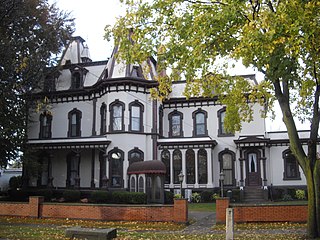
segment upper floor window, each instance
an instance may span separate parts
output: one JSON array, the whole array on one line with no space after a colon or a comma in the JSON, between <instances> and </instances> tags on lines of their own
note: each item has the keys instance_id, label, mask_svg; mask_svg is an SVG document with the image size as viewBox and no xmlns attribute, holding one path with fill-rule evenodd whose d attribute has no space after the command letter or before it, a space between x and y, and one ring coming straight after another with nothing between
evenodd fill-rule
<instances>
[{"instance_id":1,"label":"upper floor window","mask_svg":"<svg viewBox=\"0 0 320 240\"><path fill-rule=\"evenodd\" d=\"M169 123L170 127L169 136L172 137L182 137L183 135L182 123L183 115L182 113L175 110L169 114Z\"/></svg>"},{"instance_id":2,"label":"upper floor window","mask_svg":"<svg viewBox=\"0 0 320 240\"><path fill-rule=\"evenodd\" d=\"M225 127L225 119L226 109L225 107L221 109L218 112L218 124L219 122L218 131L218 136L233 136L233 134L227 131Z\"/></svg>"},{"instance_id":3,"label":"upper floor window","mask_svg":"<svg viewBox=\"0 0 320 240\"><path fill-rule=\"evenodd\" d=\"M300 180L301 178L299 167L298 163L296 159L290 150L288 149L283 152L284 167L284 171L283 176L284 180Z\"/></svg>"},{"instance_id":4,"label":"upper floor window","mask_svg":"<svg viewBox=\"0 0 320 240\"><path fill-rule=\"evenodd\" d=\"M193 116L194 126L193 135L196 136L204 136L208 134L207 131L207 112L204 111L200 109L196 110L198 111L193 112Z\"/></svg>"},{"instance_id":5,"label":"upper floor window","mask_svg":"<svg viewBox=\"0 0 320 240\"><path fill-rule=\"evenodd\" d=\"M116 101L110 104L110 127L109 125L110 131L124 131L124 115L125 105L117 99Z\"/></svg>"},{"instance_id":6,"label":"upper floor window","mask_svg":"<svg viewBox=\"0 0 320 240\"><path fill-rule=\"evenodd\" d=\"M73 110L69 112L68 116L69 122L69 127L68 136L71 137L77 137L81 136L81 121L82 115L81 111L80 111L75 108Z\"/></svg>"},{"instance_id":7,"label":"upper floor window","mask_svg":"<svg viewBox=\"0 0 320 240\"><path fill-rule=\"evenodd\" d=\"M139 149L137 148L135 148L130 151L129 151L128 155L129 165L130 165L135 162L143 161L144 157L144 156L143 152Z\"/></svg>"},{"instance_id":8,"label":"upper floor window","mask_svg":"<svg viewBox=\"0 0 320 240\"><path fill-rule=\"evenodd\" d=\"M100 128L100 133L101 135L106 133L106 107L105 103L103 103L100 109L100 121L101 119Z\"/></svg>"},{"instance_id":9,"label":"upper floor window","mask_svg":"<svg viewBox=\"0 0 320 240\"><path fill-rule=\"evenodd\" d=\"M51 130L52 116L50 112L44 111L40 116L40 129L39 138L51 138Z\"/></svg>"},{"instance_id":10,"label":"upper floor window","mask_svg":"<svg viewBox=\"0 0 320 240\"><path fill-rule=\"evenodd\" d=\"M143 131L143 116L144 106L140 103L137 101L133 101L135 102L130 103L129 107L130 115L130 123L129 128L131 131L135 131L139 132Z\"/></svg>"}]
</instances>

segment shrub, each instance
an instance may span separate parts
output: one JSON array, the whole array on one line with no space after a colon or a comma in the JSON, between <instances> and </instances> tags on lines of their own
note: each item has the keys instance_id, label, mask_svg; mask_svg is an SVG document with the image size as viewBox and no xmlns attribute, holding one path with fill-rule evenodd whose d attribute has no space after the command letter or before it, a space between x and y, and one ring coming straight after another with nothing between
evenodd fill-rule
<instances>
[{"instance_id":1,"label":"shrub","mask_svg":"<svg viewBox=\"0 0 320 240\"><path fill-rule=\"evenodd\" d=\"M196 192L192 193L191 200L191 201L195 203L199 203L201 201L201 197L199 193Z\"/></svg>"},{"instance_id":2,"label":"shrub","mask_svg":"<svg viewBox=\"0 0 320 240\"><path fill-rule=\"evenodd\" d=\"M139 192L122 192L118 191L120 192L113 192L112 195L112 201L113 203L132 204L145 204L147 201L147 196L145 193Z\"/></svg>"},{"instance_id":3,"label":"shrub","mask_svg":"<svg viewBox=\"0 0 320 240\"><path fill-rule=\"evenodd\" d=\"M20 189L9 189L8 191L9 199L12 201L28 201L28 199L29 195L27 191Z\"/></svg>"},{"instance_id":4,"label":"shrub","mask_svg":"<svg viewBox=\"0 0 320 240\"><path fill-rule=\"evenodd\" d=\"M286 194L285 193L282 197L282 201L291 201L294 199L290 196L292 195Z\"/></svg>"},{"instance_id":5,"label":"shrub","mask_svg":"<svg viewBox=\"0 0 320 240\"><path fill-rule=\"evenodd\" d=\"M212 197L211 199L213 192L211 191L204 191L200 193L201 197L201 202L210 202L212 201Z\"/></svg>"},{"instance_id":6,"label":"shrub","mask_svg":"<svg viewBox=\"0 0 320 240\"><path fill-rule=\"evenodd\" d=\"M211 200L215 202L217 199L218 198L221 196L217 193L214 193L213 195L212 193Z\"/></svg>"},{"instance_id":7,"label":"shrub","mask_svg":"<svg viewBox=\"0 0 320 240\"><path fill-rule=\"evenodd\" d=\"M174 198L177 199L183 198L182 197L182 195L180 194L174 194Z\"/></svg>"},{"instance_id":8,"label":"shrub","mask_svg":"<svg viewBox=\"0 0 320 240\"><path fill-rule=\"evenodd\" d=\"M112 194L110 192L106 191L93 191L90 196L90 201L97 203L106 203L111 202L112 196Z\"/></svg>"},{"instance_id":9,"label":"shrub","mask_svg":"<svg viewBox=\"0 0 320 240\"><path fill-rule=\"evenodd\" d=\"M164 198L165 196L165 203L170 204L172 204L173 203L174 195L172 192L168 191L164 191L165 195Z\"/></svg>"},{"instance_id":10,"label":"shrub","mask_svg":"<svg viewBox=\"0 0 320 240\"><path fill-rule=\"evenodd\" d=\"M78 190L65 190L63 193L63 199L64 197L65 201L70 202L78 202L80 200L81 196L81 192Z\"/></svg>"},{"instance_id":11,"label":"shrub","mask_svg":"<svg viewBox=\"0 0 320 240\"><path fill-rule=\"evenodd\" d=\"M21 188L22 184L22 176L14 176L10 178L9 183L9 187L10 189L14 189Z\"/></svg>"},{"instance_id":12,"label":"shrub","mask_svg":"<svg viewBox=\"0 0 320 240\"><path fill-rule=\"evenodd\" d=\"M300 200L302 200L306 199L306 195L305 190L301 189L297 189L299 190L296 190L295 195L296 198Z\"/></svg>"}]
</instances>

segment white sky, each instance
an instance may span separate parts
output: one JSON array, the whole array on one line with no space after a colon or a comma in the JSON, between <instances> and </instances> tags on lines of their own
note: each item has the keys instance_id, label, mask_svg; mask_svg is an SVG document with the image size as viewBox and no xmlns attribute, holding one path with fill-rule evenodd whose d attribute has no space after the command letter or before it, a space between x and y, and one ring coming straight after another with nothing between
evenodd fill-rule
<instances>
[{"instance_id":1,"label":"white sky","mask_svg":"<svg viewBox=\"0 0 320 240\"><path fill-rule=\"evenodd\" d=\"M56 3L57 7L61 10L68 12L71 12L71 16L75 18L75 25L76 31L73 36L81 36L86 42L89 48L91 58L93 61L106 60L109 56L110 58L113 47L113 41L108 42L103 39L104 33L104 27L107 25L114 25L116 18L124 14L124 7L119 0L92 0L88 1L76 0L49 0L50 4Z\"/></svg>"},{"instance_id":2,"label":"white sky","mask_svg":"<svg viewBox=\"0 0 320 240\"><path fill-rule=\"evenodd\" d=\"M89 47L91 59L94 61L105 60L110 57L113 49L113 41L108 42L103 39L105 26L109 25L113 26L117 18L125 13L125 7L121 4L119 0L93 0L89 1L75 0L49 0L50 4L56 3L57 7L61 10L68 12L71 12L71 16L75 18L75 26L76 30L73 36L81 36ZM267 131L276 131L285 130L284 124L282 122L281 117L278 113L275 121L267 120ZM261 78L262 75L253 70L244 68L241 64L237 63L237 67L229 73L238 75L241 74L256 74L257 79ZM305 129L307 125L298 124L298 128Z\"/></svg>"}]
</instances>

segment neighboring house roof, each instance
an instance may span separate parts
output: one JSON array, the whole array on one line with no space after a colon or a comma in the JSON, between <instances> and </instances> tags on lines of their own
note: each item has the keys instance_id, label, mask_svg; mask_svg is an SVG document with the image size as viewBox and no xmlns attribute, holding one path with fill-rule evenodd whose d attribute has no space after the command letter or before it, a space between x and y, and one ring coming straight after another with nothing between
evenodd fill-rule
<instances>
[{"instance_id":1,"label":"neighboring house roof","mask_svg":"<svg viewBox=\"0 0 320 240\"><path fill-rule=\"evenodd\" d=\"M128 168L127 173L130 174L152 174L161 175L166 174L166 167L164 163L158 160L151 160L149 161L145 161L135 162L131 164Z\"/></svg>"}]
</instances>

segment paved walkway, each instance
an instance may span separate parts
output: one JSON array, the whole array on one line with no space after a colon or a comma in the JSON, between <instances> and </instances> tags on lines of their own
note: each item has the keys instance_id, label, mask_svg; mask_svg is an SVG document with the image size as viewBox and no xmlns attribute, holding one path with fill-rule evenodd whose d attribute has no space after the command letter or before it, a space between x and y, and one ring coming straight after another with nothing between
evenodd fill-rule
<instances>
[{"instance_id":1,"label":"paved walkway","mask_svg":"<svg viewBox=\"0 0 320 240\"><path fill-rule=\"evenodd\" d=\"M189 215L188 216L191 223L190 225L185 228L182 232L187 233L194 233L192 234L200 233L204 234L208 233L212 233L212 228L215 223L215 213L211 212L203 212L189 211Z\"/></svg>"}]
</instances>

